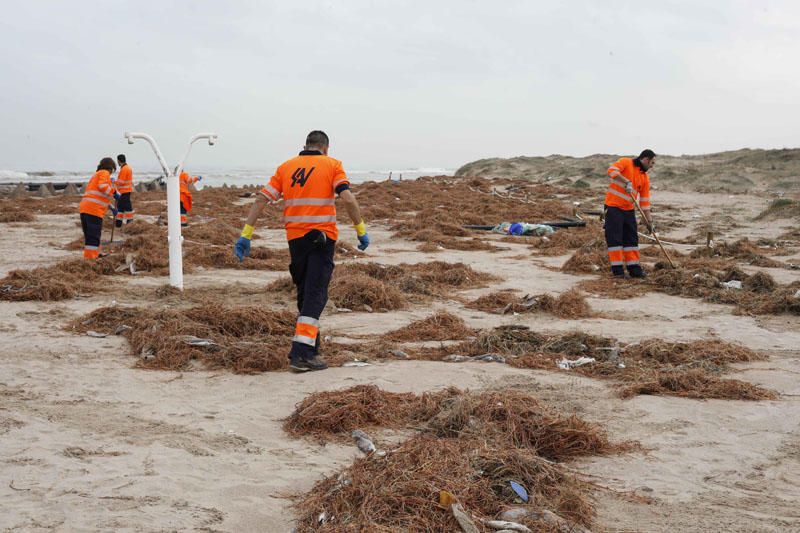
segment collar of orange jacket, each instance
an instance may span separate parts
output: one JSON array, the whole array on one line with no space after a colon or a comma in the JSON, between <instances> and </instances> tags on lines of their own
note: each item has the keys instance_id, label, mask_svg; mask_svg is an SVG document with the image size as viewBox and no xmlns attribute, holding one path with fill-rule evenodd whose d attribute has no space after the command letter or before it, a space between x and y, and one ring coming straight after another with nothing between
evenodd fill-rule
<instances>
[{"instance_id":1,"label":"collar of orange jacket","mask_svg":"<svg viewBox=\"0 0 800 533\"><path fill-rule=\"evenodd\" d=\"M323 155L321 151L317 150L302 150L299 154L300 156L319 155Z\"/></svg>"}]
</instances>

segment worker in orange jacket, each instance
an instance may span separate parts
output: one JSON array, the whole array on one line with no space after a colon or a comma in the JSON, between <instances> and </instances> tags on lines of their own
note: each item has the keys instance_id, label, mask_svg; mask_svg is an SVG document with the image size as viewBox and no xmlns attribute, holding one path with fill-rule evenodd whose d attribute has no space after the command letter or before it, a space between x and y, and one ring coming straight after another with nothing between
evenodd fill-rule
<instances>
[{"instance_id":1,"label":"worker in orange jacket","mask_svg":"<svg viewBox=\"0 0 800 533\"><path fill-rule=\"evenodd\" d=\"M121 227L124 221L126 224L131 222L134 217L134 210L132 204L133 180L133 175L131 167L127 164L125 155L120 153L117 157L117 162L119 166L119 171L117 176L115 186L120 196L116 206L117 211L115 224L117 228Z\"/></svg>"},{"instance_id":2,"label":"worker in orange jacket","mask_svg":"<svg viewBox=\"0 0 800 533\"><path fill-rule=\"evenodd\" d=\"M117 168L112 158L107 157L102 159L97 167L97 170L88 183L79 205L79 211L85 242L83 254L84 259L93 260L98 258L100 254L100 242L104 215L110 207L115 217L118 211L111 205L112 199L118 199L119 195L111 179L111 175Z\"/></svg>"},{"instance_id":3,"label":"worker in orange jacket","mask_svg":"<svg viewBox=\"0 0 800 533\"><path fill-rule=\"evenodd\" d=\"M334 254L336 242L339 237L336 216L335 200L338 195L354 225L361 250L365 250L369 244L369 239L356 198L349 189L349 181L340 161L328 156L329 138L323 131L313 131L307 135L304 149L299 155L281 164L266 186L262 189L249 213L242 233L235 245L234 252L241 262L248 256L255 223L267 203L284 199L284 220L291 260L289 270L297 291L298 316L289 357L291 370L299 372L324 369L328 366L319 355L320 342L319 319L328 299L328 287L334 267Z\"/></svg>"},{"instance_id":4,"label":"worker in orange jacket","mask_svg":"<svg viewBox=\"0 0 800 533\"><path fill-rule=\"evenodd\" d=\"M643 278L645 274L640 263L636 214L633 198L638 201L644 214L644 221L649 230L653 232L651 212L650 183L647 171L654 166L656 155L651 149L644 149L637 158L622 157L608 168L610 183L605 199L605 235L612 274L616 277L624 277L626 266L630 277Z\"/></svg>"},{"instance_id":5,"label":"worker in orange jacket","mask_svg":"<svg viewBox=\"0 0 800 533\"><path fill-rule=\"evenodd\" d=\"M192 208L192 194L190 186L192 186L204 178L201 176L190 176L185 170L181 172L179 179L180 185L180 200L181 226L185 227L188 226L188 214Z\"/></svg>"}]
</instances>

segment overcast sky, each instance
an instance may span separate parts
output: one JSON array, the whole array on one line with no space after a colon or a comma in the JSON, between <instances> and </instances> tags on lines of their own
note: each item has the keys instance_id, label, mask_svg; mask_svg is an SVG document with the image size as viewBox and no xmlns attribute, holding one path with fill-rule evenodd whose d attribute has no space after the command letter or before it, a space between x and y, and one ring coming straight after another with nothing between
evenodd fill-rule
<instances>
[{"instance_id":1,"label":"overcast sky","mask_svg":"<svg viewBox=\"0 0 800 533\"><path fill-rule=\"evenodd\" d=\"M792 147L800 145L800 2L784 1L466 1L204 1L3 1L0 42L0 170L92 169L100 157L125 150L133 160L152 167L154 159L144 145L126 146L122 133L133 129L153 133L171 164L194 132L212 130L221 136L217 147L197 146L192 156L193 165L270 167L298 152L309 129L323 128L332 138L332 155L345 161L345 168L455 167L482 157L549 154L632 153L646 146L664 153L699 153L744 147Z\"/></svg>"}]
</instances>

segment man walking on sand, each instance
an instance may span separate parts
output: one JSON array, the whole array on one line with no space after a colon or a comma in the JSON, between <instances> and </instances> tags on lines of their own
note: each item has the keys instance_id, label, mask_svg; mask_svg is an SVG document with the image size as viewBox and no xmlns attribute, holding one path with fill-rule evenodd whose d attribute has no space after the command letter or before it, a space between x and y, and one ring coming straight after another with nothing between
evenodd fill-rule
<instances>
[{"instance_id":1,"label":"man walking on sand","mask_svg":"<svg viewBox=\"0 0 800 533\"><path fill-rule=\"evenodd\" d=\"M324 132L316 130L308 134L303 152L280 165L266 186L262 189L250 211L240 238L235 244L234 251L241 262L248 256L255 223L267 203L284 199L284 220L291 260L290 273L297 290L297 306L299 314L289 356L291 370L299 372L324 369L328 366L319 355L320 342L319 319L327 302L328 290L334 267L334 255L338 232L336 221L335 195L340 197L356 231L360 250L365 250L370 242L357 200L349 189L349 183L341 162L328 156L329 138Z\"/></svg>"},{"instance_id":2,"label":"man walking on sand","mask_svg":"<svg viewBox=\"0 0 800 533\"><path fill-rule=\"evenodd\" d=\"M644 278L645 274L640 264L636 215L633 197L638 201L644 214L644 221L650 232L653 232L650 197L650 182L647 171L654 166L656 154L651 149L644 149L637 158L622 157L608 168L608 174L611 180L605 199L605 235L612 275L616 277L624 277L624 270L626 266L630 276L634 278Z\"/></svg>"}]
</instances>

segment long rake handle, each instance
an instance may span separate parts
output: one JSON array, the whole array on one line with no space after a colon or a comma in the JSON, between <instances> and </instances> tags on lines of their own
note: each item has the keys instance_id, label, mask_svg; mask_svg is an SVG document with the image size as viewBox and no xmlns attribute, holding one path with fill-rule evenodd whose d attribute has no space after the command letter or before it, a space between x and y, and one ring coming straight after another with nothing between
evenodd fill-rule
<instances>
[{"instance_id":1,"label":"long rake handle","mask_svg":"<svg viewBox=\"0 0 800 533\"><path fill-rule=\"evenodd\" d=\"M675 265L658 237L656 233L652 228L652 223L648 223L648 228L672 268L675 268ZM648 219L645 215L638 201L633 194L629 193L632 200L641 215L646 222Z\"/></svg>"}]
</instances>

